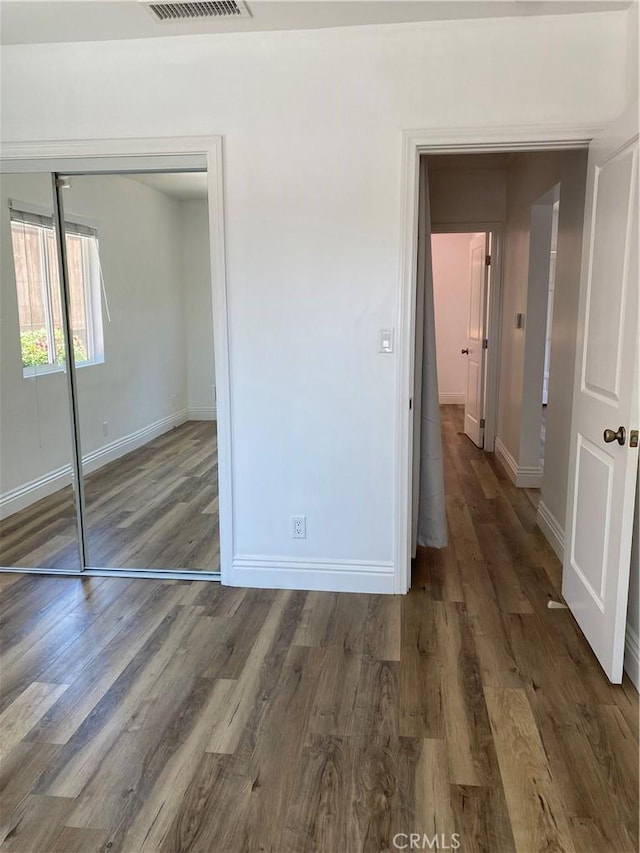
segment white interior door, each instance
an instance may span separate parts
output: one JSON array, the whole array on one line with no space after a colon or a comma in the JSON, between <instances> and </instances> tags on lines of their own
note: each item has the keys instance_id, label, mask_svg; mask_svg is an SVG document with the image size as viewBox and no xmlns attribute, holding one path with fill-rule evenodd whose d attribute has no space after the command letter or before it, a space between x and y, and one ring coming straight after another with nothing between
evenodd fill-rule
<instances>
[{"instance_id":1,"label":"white interior door","mask_svg":"<svg viewBox=\"0 0 640 853\"><path fill-rule=\"evenodd\" d=\"M638 362L639 309L638 300L638 158L637 109L634 116L629 114L591 144L589 154L572 423L565 553L563 571L563 595L611 682L622 681L627 602L638 451L630 431L639 429Z\"/></svg>"},{"instance_id":2,"label":"white interior door","mask_svg":"<svg viewBox=\"0 0 640 853\"><path fill-rule=\"evenodd\" d=\"M467 381L464 420L464 433L479 447L483 447L484 431L483 411L484 393L484 363L486 351L483 347L483 341L486 317L487 274L488 234L479 234L472 239L470 246L470 289L467 345L461 352L467 357Z\"/></svg>"}]
</instances>

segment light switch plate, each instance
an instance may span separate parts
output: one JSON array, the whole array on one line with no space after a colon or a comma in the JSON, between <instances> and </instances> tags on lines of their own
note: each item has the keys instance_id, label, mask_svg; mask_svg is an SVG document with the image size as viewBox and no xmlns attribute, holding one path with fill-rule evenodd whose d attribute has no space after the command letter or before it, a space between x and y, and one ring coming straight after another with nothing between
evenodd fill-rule
<instances>
[{"instance_id":1,"label":"light switch plate","mask_svg":"<svg viewBox=\"0 0 640 853\"><path fill-rule=\"evenodd\" d=\"M394 349L394 329L381 329L379 337L379 353L393 353Z\"/></svg>"}]
</instances>

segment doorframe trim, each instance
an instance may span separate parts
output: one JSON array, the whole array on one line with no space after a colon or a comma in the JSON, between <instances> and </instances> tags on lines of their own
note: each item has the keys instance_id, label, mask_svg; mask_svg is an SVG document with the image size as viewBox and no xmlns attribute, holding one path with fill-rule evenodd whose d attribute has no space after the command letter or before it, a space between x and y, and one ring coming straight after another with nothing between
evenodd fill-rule
<instances>
[{"instance_id":1,"label":"doorframe trim","mask_svg":"<svg viewBox=\"0 0 640 853\"><path fill-rule=\"evenodd\" d=\"M485 420L483 449L488 452L494 452L497 429L499 362L499 355L501 348L502 322L502 286L503 282L502 269L504 223L496 221L474 222L459 223L439 223L431 225L431 234L477 233L488 233L492 234L491 265L493 269L487 309L487 320L490 331L485 380L484 408L483 413Z\"/></svg>"},{"instance_id":2,"label":"doorframe trim","mask_svg":"<svg viewBox=\"0 0 640 853\"><path fill-rule=\"evenodd\" d=\"M561 150L586 148L606 124L587 124L449 128L441 129L409 129L402 132L399 284L397 311L397 346L395 420L395 516L394 521L395 593L405 594L411 586L411 514L413 426L409 402L413 393L415 326L415 307L417 264L419 160L421 154L505 153L523 151Z\"/></svg>"},{"instance_id":3,"label":"doorframe trim","mask_svg":"<svg viewBox=\"0 0 640 853\"><path fill-rule=\"evenodd\" d=\"M60 171L58 161L66 160L64 167L69 169L69 160L87 158L110 158L105 165L105 173L116 172L113 161L132 157L177 156L199 155L205 158L207 170L210 258L212 296L217 419L220 559L220 574L195 571L187 573L193 579L221 579L223 584L231 583L233 551L232 421L231 404L229 328L226 261L224 188L225 178L223 135L198 136L84 140L24 141L2 143L0 150L0 171L43 171L43 160L51 161L45 166L48 172ZM162 572L161 577L179 576L183 573ZM82 574L90 576L93 570L88 569ZM110 570L109 574L116 574L119 570Z\"/></svg>"}]
</instances>

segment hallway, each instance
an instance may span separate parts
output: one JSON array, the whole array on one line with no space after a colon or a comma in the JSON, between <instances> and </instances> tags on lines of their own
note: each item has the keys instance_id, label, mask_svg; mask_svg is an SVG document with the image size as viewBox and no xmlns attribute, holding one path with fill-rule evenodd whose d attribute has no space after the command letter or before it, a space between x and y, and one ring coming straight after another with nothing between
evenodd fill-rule
<instances>
[{"instance_id":1,"label":"hallway","mask_svg":"<svg viewBox=\"0 0 640 853\"><path fill-rule=\"evenodd\" d=\"M3 763L0 772L0 842L5 853L143 853L248 853L254 851L341 853L392 851L395 834L416 832L448 841L457 832L461 851L500 853L632 853L638 845L638 696L630 683L610 686L567 610L548 610L547 602L559 599L560 565L534 524L535 510L528 494L511 486L496 463L463 436L459 407L443 409L450 547L441 551L422 551L416 561L412 590L406 597L229 588L214 583L112 578L74 578L1 575Z\"/></svg>"}]
</instances>

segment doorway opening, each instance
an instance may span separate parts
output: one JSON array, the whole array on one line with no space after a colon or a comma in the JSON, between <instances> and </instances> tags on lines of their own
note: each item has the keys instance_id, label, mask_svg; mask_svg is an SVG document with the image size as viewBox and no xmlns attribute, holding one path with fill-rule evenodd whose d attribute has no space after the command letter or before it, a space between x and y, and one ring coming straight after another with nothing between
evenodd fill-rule
<instances>
[{"instance_id":1,"label":"doorway opening","mask_svg":"<svg viewBox=\"0 0 640 853\"><path fill-rule=\"evenodd\" d=\"M638 413L636 339L632 327L637 314L637 289L627 286L637 272L637 244L632 237L637 221L637 195L633 191L638 179L637 111L630 109L597 135L566 132L511 134L487 132L471 143L464 133L407 133L405 137L404 206L400 332L402 359L399 370L400 465L398 471L398 592L410 587L411 506L415 488L411 461L415 443L415 414L411 409L417 369L416 297L420 266L421 157L457 152L480 157L481 150L541 156L538 164L519 170L517 186L509 188L505 231L502 368L507 370L500 384L499 438L504 437L501 460L514 486L525 486L530 474L542 488L535 522L562 563L562 594L611 681L621 681L632 532L632 501L637 475L637 455L618 451L628 438L625 427ZM523 465L520 443L526 303L520 264L528 253L528 223L532 204L549 186L563 184L558 226L557 275L554 292L543 474L540 462L540 436L538 432L533 466ZM544 381L543 366L535 405L540 414ZM630 450L638 448L635 429L633 439ZM410 398L403 415L403 396ZM545 335L541 342L544 366ZM624 346L630 357L620 357Z\"/></svg>"},{"instance_id":2,"label":"doorway opening","mask_svg":"<svg viewBox=\"0 0 640 853\"><path fill-rule=\"evenodd\" d=\"M586 162L584 150L421 154L418 167L420 177L417 245L414 398L418 402L413 412L414 474L423 483L436 471L437 463L417 469L415 452L418 447L421 460L442 457L440 418L433 418L433 403L426 419L419 410L430 399L419 390L437 382L437 404L460 406L461 410L442 414L447 423L462 423L461 431L481 450L494 453L512 483L525 489L537 512L543 480L542 450L551 452L548 493L561 518L566 500L566 472L568 466L572 371L580 265L579 247L573 236L582 226ZM437 372L428 363L427 327L418 306L429 302L429 292L433 298ZM418 503L412 515L412 552L418 542L429 546ZM562 230L562 300L555 311L555 261ZM444 499L414 483L414 494L430 495L430 517L439 517L433 498ZM424 431L438 434L424 446L418 435ZM419 247L429 242L429 258ZM562 185L566 206L559 205Z\"/></svg>"},{"instance_id":3,"label":"doorway opening","mask_svg":"<svg viewBox=\"0 0 640 853\"><path fill-rule=\"evenodd\" d=\"M431 241L439 406L454 405L463 407L463 431L477 447L493 450L496 396L489 393L488 375L496 372L490 369L489 347L492 287L492 271L496 262L494 253L498 240L498 229L492 230L486 225L477 224L473 230L460 230L464 225L450 231L451 226L432 227ZM490 421L489 436L485 435L487 421Z\"/></svg>"}]
</instances>

